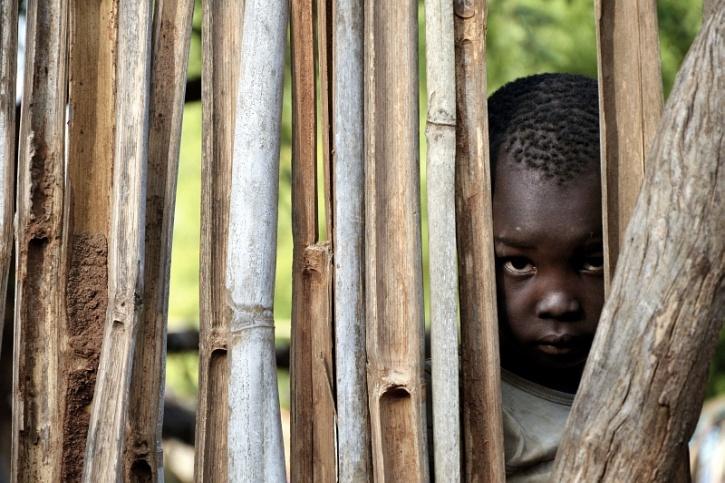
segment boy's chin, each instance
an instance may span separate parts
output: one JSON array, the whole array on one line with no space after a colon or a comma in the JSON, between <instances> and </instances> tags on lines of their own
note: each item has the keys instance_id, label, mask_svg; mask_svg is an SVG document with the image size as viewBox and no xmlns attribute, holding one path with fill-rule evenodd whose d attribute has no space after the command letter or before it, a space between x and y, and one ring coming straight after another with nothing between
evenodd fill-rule
<instances>
[{"instance_id":1,"label":"boy's chin","mask_svg":"<svg viewBox=\"0 0 725 483\"><path fill-rule=\"evenodd\" d=\"M529 355L532 360L531 362L537 364L540 368L559 369L583 369L586 362L588 351L580 350L569 350L543 344L540 344L534 347L534 351Z\"/></svg>"}]
</instances>

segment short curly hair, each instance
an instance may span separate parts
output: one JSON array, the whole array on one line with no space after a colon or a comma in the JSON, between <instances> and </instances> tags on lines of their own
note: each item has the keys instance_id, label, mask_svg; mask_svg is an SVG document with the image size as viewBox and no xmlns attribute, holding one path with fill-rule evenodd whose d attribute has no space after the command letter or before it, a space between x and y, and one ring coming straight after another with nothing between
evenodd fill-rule
<instances>
[{"instance_id":1,"label":"short curly hair","mask_svg":"<svg viewBox=\"0 0 725 483\"><path fill-rule=\"evenodd\" d=\"M599 144L599 124L598 93L596 80L580 75L557 73L533 75L515 80L498 89L488 100L490 152L492 172L500 152L505 151L511 161L526 168L539 171L546 177L563 184L586 172L598 171L600 151Z\"/></svg>"}]
</instances>

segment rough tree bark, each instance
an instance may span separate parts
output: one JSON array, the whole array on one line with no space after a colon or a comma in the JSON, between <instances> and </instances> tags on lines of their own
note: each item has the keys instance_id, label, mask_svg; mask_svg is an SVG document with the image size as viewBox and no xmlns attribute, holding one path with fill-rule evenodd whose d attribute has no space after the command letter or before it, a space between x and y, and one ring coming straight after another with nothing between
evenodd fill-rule
<instances>
[{"instance_id":1,"label":"rough tree bark","mask_svg":"<svg viewBox=\"0 0 725 483\"><path fill-rule=\"evenodd\" d=\"M501 404L500 371L491 200L491 180L489 165L485 56L486 0L455 0L454 4L455 20L457 111L456 178L456 216L458 248L461 327L463 398L463 432L465 475L466 481L503 482L505 477Z\"/></svg>"},{"instance_id":2,"label":"rough tree bark","mask_svg":"<svg viewBox=\"0 0 725 483\"><path fill-rule=\"evenodd\" d=\"M560 449L552 481L670 481L678 468L679 458L693 431L701 407L709 364L725 317L725 286L722 281L725 264L725 211L723 178L725 109L725 3L721 0L690 49L675 83L647 161L648 171L627 232L618 268Z\"/></svg>"}]
</instances>

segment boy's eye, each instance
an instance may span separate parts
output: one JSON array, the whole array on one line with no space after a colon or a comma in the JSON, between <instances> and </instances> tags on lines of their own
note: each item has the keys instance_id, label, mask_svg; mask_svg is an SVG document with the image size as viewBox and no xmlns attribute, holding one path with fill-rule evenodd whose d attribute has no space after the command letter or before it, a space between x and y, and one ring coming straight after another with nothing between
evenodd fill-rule
<instances>
[{"instance_id":1,"label":"boy's eye","mask_svg":"<svg viewBox=\"0 0 725 483\"><path fill-rule=\"evenodd\" d=\"M514 275L530 275L536 273L536 268L527 258L523 257L510 257L504 261L503 268L508 272Z\"/></svg>"},{"instance_id":2,"label":"boy's eye","mask_svg":"<svg viewBox=\"0 0 725 483\"><path fill-rule=\"evenodd\" d=\"M588 257L583 261L582 266L582 270L585 272L595 274L599 274L603 272L603 256L594 256Z\"/></svg>"}]
</instances>

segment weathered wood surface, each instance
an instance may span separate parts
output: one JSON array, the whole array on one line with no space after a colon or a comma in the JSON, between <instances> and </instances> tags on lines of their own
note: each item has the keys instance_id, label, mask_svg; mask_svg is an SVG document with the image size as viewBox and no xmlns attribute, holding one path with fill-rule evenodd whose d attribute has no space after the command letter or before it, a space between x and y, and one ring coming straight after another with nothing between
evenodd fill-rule
<instances>
[{"instance_id":1,"label":"weathered wood surface","mask_svg":"<svg viewBox=\"0 0 725 483\"><path fill-rule=\"evenodd\" d=\"M242 18L244 0L217 1L205 0L203 4L203 24L202 28L203 62L203 130L200 283L199 401L197 411L195 455L195 481L202 483L227 481L228 373L228 341L231 315L225 310L227 241L235 102L230 101L238 83Z\"/></svg>"},{"instance_id":2,"label":"weathered wood surface","mask_svg":"<svg viewBox=\"0 0 725 483\"><path fill-rule=\"evenodd\" d=\"M725 268L725 190L722 176L725 151L725 2L720 1L716 13L706 22L681 67L648 158L646 178L627 232L617 271L559 452L553 481L671 481L684 444L688 443L700 411L710 362L725 318L725 288L722 275Z\"/></svg>"},{"instance_id":3,"label":"weathered wood surface","mask_svg":"<svg viewBox=\"0 0 725 483\"><path fill-rule=\"evenodd\" d=\"M605 287L609 287L623 239L625 229L633 211L645 172L645 159L660 119L663 100L659 48L656 0L623 1L619 0L597 0L595 5L596 15L597 49L600 104L600 124L605 255Z\"/></svg>"},{"instance_id":4,"label":"weathered wood surface","mask_svg":"<svg viewBox=\"0 0 725 483\"><path fill-rule=\"evenodd\" d=\"M128 424L126 430L125 481L164 481L163 466L163 454L161 446L166 349L166 330L168 307L170 265L179 153L189 48L194 0L163 0L155 3L149 121L145 235L144 264L144 310L137 337L128 410Z\"/></svg>"},{"instance_id":5,"label":"weathered wood surface","mask_svg":"<svg viewBox=\"0 0 725 483\"><path fill-rule=\"evenodd\" d=\"M363 482L372 479L366 371L364 275L364 208L363 61L363 0L341 0L336 3L333 20L335 41L332 54L334 66L332 108L334 166L333 173L335 271L334 269L335 355L339 482Z\"/></svg>"},{"instance_id":6,"label":"weathered wood surface","mask_svg":"<svg viewBox=\"0 0 725 483\"><path fill-rule=\"evenodd\" d=\"M67 80L66 61L67 1L29 1L26 14L27 26L24 98L33 101L23 103L20 130L17 198L16 269L13 374L13 416L11 473L14 482L59 481L62 456L61 433L52 429L62 427L61 410L64 406L64 395L59 383L60 330L57 321L63 312L63 295L59 277L63 232L65 160L65 123Z\"/></svg>"},{"instance_id":7,"label":"weathered wood surface","mask_svg":"<svg viewBox=\"0 0 725 483\"><path fill-rule=\"evenodd\" d=\"M229 377L228 462L229 479L233 481L284 481L286 477L275 361L273 299L275 271L280 134L285 49L288 15L288 0L245 0L241 43L241 70L233 98L236 104L226 269L227 309L231 312Z\"/></svg>"},{"instance_id":8,"label":"weathered wood surface","mask_svg":"<svg viewBox=\"0 0 725 483\"><path fill-rule=\"evenodd\" d=\"M79 481L82 476L91 405L94 392L108 301L108 251L111 186L112 182L115 115L115 57L117 22L116 0L89 3L80 1L70 2L69 49L69 100L67 181L65 225L68 234L64 238L61 286L65 288L64 315L59 320L63 326L61 372L65 400L63 410L63 457L60 481Z\"/></svg>"},{"instance_id":9,"label":"weathered wood surface","mask_svg":"<svg viewBox=\"0 0 725 483\"><path fill-rule=\"evenodd\" d=\"M433 425L433 452L436 481L461 481L461 476L458 335L458 307L455 199L456 105L453 3L449 0L427 0L425 5L426 23L426 61L428 110L426 126L427 148L427 177L429 241L432 389L432 403Z\"/></svg>"},{"instance_id":10,"label":"weathered wood surface","mask_svg":"<svg viewBox=\"0 0 725 483\"><path fill-rule=\"evenodd\" d=\"M365 181L366 263L366 325L368 394L369 400L374 481L428 481L428 462L426 446L426 421L423 373L424 341L418 149L418 116L417 1L390 2L378 0L368 2L365 7L365 125L366 157Z\"/></svg>"},{"instance_id":11,"label":"weathered wood surface","mask_svg":"<svg viewBox=\"0 0 725 483\"><path fill-rule=\"evenodd\" d=\"M149 3L119 2L118 7L118 33L116 49L117 60L113 183L111 199L111 217L108 256L108 302L102 347L86 448L83 481L90 483L100 481L115 481L123 477L123 458L125 447L125 431L136 336L143 309L143 280L149 92L150 88L151 30L152 9Z\"/></svg>"},{"instance_id":12,"label":"weathered wood surface","mask_svg":"<svg viewBox=\"0 0 725 483\"><path fill-rule=\"evenodd\" d=\"M14 212L16 145L16 77L18 7L17 2L7 1L0 4L0 352L1 354L5 311L5 299L12 253L14 230L13 222Z\"/></svg>"},{"instance_id":13,"label":"weathered wood surface","mask_svg":"<svg viewBox=\"0 0 725 483\"><path fill-rule=\"evenodd\" d=\"M501 407L500 368L496 298L491 200L491 177L489 161L485 55L486 29L486 0L456 0L454 4L457 108L456 157L456 225L458 246L463 388L463 429L465 481L503 482L505 476Z\"/></svg>"}]
</instances>

